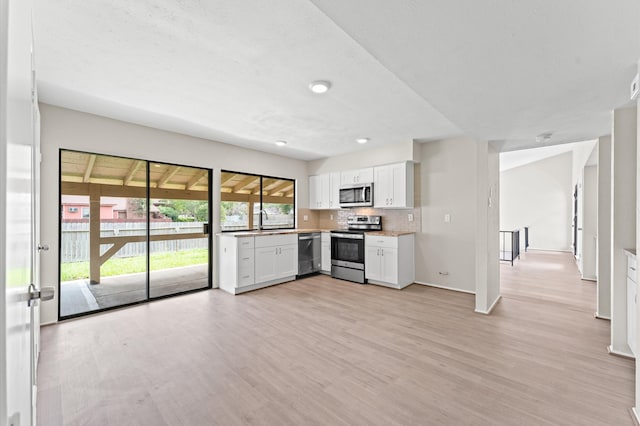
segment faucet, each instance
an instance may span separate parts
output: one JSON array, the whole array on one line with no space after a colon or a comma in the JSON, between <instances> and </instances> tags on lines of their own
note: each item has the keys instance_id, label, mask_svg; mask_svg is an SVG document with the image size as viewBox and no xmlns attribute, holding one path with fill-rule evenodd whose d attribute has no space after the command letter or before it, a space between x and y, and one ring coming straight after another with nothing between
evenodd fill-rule
<instances>
[{"instance_id":1,"label":"faucet","mask_svg":"<svg viewBox=\"0 0 640 426\"><path fill-rule=\"evenodd\" d=\"M265 217L265 220L268 220L268 215L265 209L263 209L258 212L260 216L260 219L262 216L263 213ZM263 223L261 219L260 221L259 229L262 230L263 228Z\"/></svg>"}]
</instances>

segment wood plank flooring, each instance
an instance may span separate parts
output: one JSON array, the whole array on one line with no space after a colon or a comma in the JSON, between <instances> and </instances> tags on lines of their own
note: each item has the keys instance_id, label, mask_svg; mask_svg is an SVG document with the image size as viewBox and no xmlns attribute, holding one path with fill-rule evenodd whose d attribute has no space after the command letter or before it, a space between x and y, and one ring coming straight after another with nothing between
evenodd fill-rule
<instances>
[{"instance_id":1,"label":"wood plank flooring","mask_svg":"<svg viewBox=\"0 0 640 426\"><path fill-rule=\"evenodd\" d=\"M628 410L633 404L634 361L608 355L609 322L594 319L596 284L580 280L569 253L528 253L515 266L501 265L503 298L490 317L474 313L474 295L415 285L401 291L370 285L365 286L317 276L233 297L217 289L43 327L39 376L38 424L43 425L134 425L473 425L632 425Z\"/></svg>"}]
</instances>

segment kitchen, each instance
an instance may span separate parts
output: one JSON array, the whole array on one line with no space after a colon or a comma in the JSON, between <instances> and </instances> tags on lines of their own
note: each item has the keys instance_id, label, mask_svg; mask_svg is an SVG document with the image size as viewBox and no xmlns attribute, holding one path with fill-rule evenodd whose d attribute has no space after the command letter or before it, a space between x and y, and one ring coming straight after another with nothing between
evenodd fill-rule
<instances>
[{"instance_id":1,"label":"kitchen","mask_svg":"<svg viewBox=\"0 0 640 426\"><path fill-rule=\"evenodd\" d=\"M412 283L415 279L414 260L414 231L409 224L414 224L414 169L418 170L411 161L394 164L309 176L310 209L298 215L299 229L261 230L263 210L258 213L260 225L258 230L218 234L218 250L220 270L220 288L233 294L237 294L292 280L299 275L298 257L305 254L298 251L298 234L321 237L321 249L316 258L316 271L341 279L364 284L368 282L400 289ZM329 220L320 225L320 215L329 213ZM398 212L393 216L384 214L393 210ZM405 221L396 220L403 214L407 217Z\"/></svg>"}]
</instances>

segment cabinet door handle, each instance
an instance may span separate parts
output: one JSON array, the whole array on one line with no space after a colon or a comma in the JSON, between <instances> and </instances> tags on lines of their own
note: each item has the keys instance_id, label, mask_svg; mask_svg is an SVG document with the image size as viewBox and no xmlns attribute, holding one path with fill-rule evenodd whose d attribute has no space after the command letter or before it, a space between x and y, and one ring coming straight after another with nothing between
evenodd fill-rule
<instances>
[{"instance_id":1,"label":"cabinet door handle","mask_svg":"<svg viewBox=\"0 0 640 426\"><path fill-rule=\"evenodd\" d=\"M634 267L630 267L631 270L635 271L637 269Z\"/></svg>"},{"instance_id":2,"label":"cabinet door handle","mask_svg":"<svg viewBox=\"0 0 640 426\"><path fill-rule=\"evenodd\" d=\"M385 250L381 249L381 256L384 256L384 251Z\"/></svg>"},{"instance_id":3,"label":"cabinet door handle","mask_svg":"<svg viewBox=\"0 0 640 426\"><path fill-rule=\"evenodd\" d=\"M246 276L241 277L245 279L250 277L250 275L246 275Z\"/></svg>"},{"instance_id":4,"label":"cabinet door handle","mask_svg":"<svg viewBox=\"0 0 640 426\"><path fill-rule=\"evenodd\" d=\"M246 258L242 258L242 260L247 260L251 259L248 257L244 257Z\"/></svg>"},{"instance_id":5,"label":"cabinet door handle","mask_svg":"<svg viewBox=\"0 0 640 426\"><path fill-rule=\"evenodd\" d=\"M377 256L381 255L380 254L380 249L377 249Z\"/></svg>"}]
</instances>

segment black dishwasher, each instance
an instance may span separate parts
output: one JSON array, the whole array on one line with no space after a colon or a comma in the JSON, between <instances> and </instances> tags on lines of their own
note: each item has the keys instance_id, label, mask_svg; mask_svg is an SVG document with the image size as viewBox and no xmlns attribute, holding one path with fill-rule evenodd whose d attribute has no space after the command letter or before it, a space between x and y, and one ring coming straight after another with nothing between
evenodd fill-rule
<instances>
[{"instance_id":1,"label":"black dishwasher","mask_svg":"<svg viewBox=\"0 0 640 426\"><path fill-rule=\"evenodd\" d=\"M312 232L308 233L298 233L298 277L319 272L321 268L321 232Z\"/></svg>"}]
</instances>

